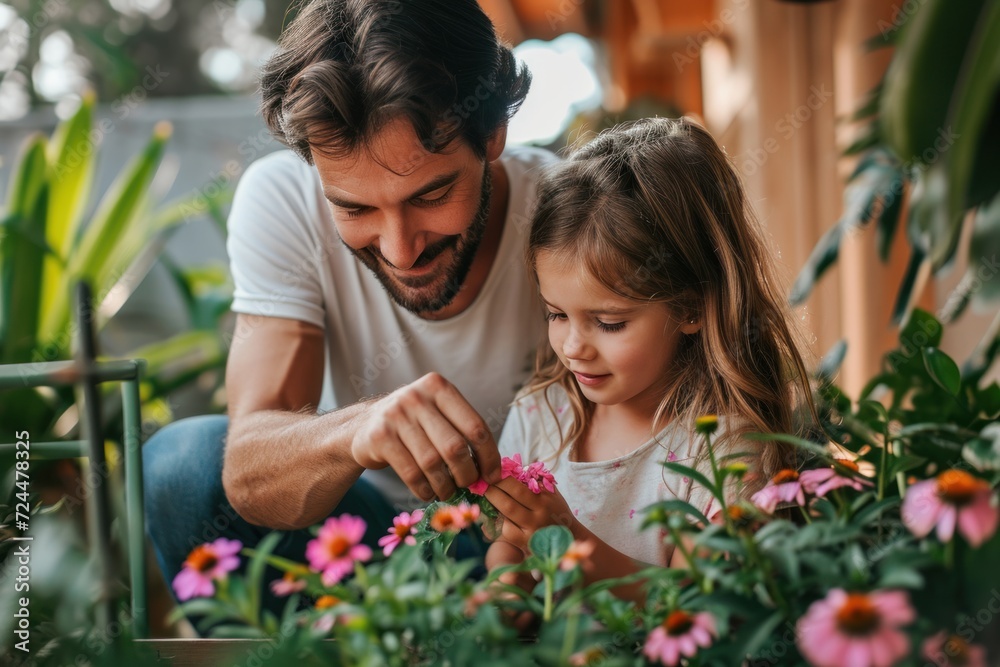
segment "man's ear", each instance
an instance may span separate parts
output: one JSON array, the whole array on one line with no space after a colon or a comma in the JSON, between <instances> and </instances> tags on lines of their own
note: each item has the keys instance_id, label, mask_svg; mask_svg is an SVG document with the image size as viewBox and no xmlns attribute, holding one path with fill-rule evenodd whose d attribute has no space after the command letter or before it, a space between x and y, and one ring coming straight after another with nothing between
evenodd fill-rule
<instances>
[{"instance_id":1,"label":"man's ear","mask_svg":"<svg viewBox=\"0 0 1000 667\"><path fill-rule=\"evenodd\" d=\"M507 123L504 123L494 131L494 132L488 140L486 147L486 162L492 162L498 159L505 148L507 132Z\"/></svg>"}]
</instances>

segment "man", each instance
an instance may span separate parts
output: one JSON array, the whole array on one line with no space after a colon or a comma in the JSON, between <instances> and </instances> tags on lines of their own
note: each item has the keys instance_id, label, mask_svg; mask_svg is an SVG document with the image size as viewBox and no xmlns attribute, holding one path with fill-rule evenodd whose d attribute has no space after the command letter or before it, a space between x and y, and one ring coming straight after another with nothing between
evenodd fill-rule
<instances>
[{"instance_id":1,"label":"man","mask_svg":"<svg viewBox=\"0 0 1000 667\"><path fill-rule=\"evenodd\" d=\"M554 158L536 148L504 151L506 123L526 96L531 77L498 42L492 26L474 0L313 0L289 26L262 74L262 113L273 134L292 149L266 157L251 166L239 183L230 216L228 249L236 288L233 309L238 315L226 376L230 417L203 417L176 423L155 436L144 448L145 482L149 532L165 577L172 581L193 546L223 536L253 545L273 528L285 531L278 553L302 561L310 527L332 514L355 513L369 522L365 542L374 547L398 510L450 494L480 478L500 480L496 440L513 393L526 377L545 326L534 282L524 265L522 252L539 169Z\"/></svg>"}]
</instances>

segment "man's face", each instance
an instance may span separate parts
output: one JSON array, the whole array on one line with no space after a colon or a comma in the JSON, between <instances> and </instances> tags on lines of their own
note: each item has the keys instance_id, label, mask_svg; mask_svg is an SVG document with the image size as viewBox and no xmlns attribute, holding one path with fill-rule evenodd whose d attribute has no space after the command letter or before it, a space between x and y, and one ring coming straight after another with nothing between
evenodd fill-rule
<instances>
[{"instance_id":1,"label":"man's face","mask_svg":"<svg viewBox=\"0 0 1000 667\"><path fill-rule=\"evenodd\" d=\"M350 250L376 276L392 299L404 308L417 313L431 313L446 307L457 295L471 267L485 231L490 209L491 182L489 165L460 140L444 153L429 153L422 147L409 123L399 119L386 126L369 144L347 157L333 158L313 150L312 154L341 239Z\"/></svg>"}]
</instances>

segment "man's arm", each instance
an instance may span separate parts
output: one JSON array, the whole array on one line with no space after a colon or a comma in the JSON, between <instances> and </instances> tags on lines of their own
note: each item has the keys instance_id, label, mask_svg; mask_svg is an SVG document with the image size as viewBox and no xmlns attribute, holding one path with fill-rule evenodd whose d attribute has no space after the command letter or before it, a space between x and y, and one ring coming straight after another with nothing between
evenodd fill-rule
<instances>
[{"instance_id":1,"label":"man's arm","mask_svg":"<svg viewBox=\"0 0 1000 667\"><path fill-rule=\"evenodd\" d=\"M321 394L324 369L324 332L319 327L295 320L239 314L227 366L226 379L230 421L223 468L223 483L228 499L238 513L252 523L285 530L305 527L323 519L364 471L350 453L357 419L372 405L364 402L320 416L315 414Z\"/></svg>"},{"instance_id":2,"label":"man's arm","mask_svg":"<svg viewBox=\"0 0 1000 667\"><path fill-rule=\"evenodd\" d=\"M320 521L332 511L365 468L379 469L390 465L412 492L423 500L449 497L459 486L468 487L482 475L490 481L500 480L499 452L485 422L449 382L433 372L384 396L321 415L314 414L321 394L324 369L324 332L317 326L289 319L239 315L226 373L230 420L223 470L223 483L228 499L238 513L252 523L286 530L305 527Z\"/></svg>"}]
</instances>

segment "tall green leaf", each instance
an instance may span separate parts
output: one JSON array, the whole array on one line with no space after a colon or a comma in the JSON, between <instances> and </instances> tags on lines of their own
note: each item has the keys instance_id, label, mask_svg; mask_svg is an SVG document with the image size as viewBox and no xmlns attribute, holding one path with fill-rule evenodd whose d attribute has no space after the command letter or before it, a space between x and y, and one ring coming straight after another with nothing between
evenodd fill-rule
<instances>
[{"instance_id":1,"label":"tall green leaf","mask_svg":"<svg viewBox=\"0 0 1000 667\"><path fill-rule=\"evenodd\" d=\"M56 339L68 324L70 286L78 280L83 279L93 282L118 245L128 224L132 221L146 195L150 183L158 167L171 131L170 124L160 123L154 129L153 136L145 149L124 171L108 190L98 206L92 220L85 230L79 244L68 259L66 271L52 311L46 312L40 339L47 342Z\"/></svg>"},{"instance_id":2,"label":"tall green leaf","mask_svg":"<svg viewBox=\"0 0 1000 667\"><path fill-rule=\"evenodd\" d=\"M47 186L45 149L46 141L42 135L30 137L23 149L9 189L9 201L0 232L0 345L2 349L1 363L27 362L36 344L36 334L39 315L39 296L43 262L45 255L45 210Z\"/></svg>"},{"instance_id":3,"label":"tall green leaf","mask_svg":"<svg viewBox=\"0 0 1000 667\"><path fill-rule=\"evenodd\" d=\"M77 236L78 228L88 202L95 166L95 147L91 129L94 95L87 94L75 114L56 128L49 149L49 196L46 226L46 237L49 246L57 253L46 258L42 286L42 312L48 312L56 301L57 290L61 288L64 264L70 253Z\"/></svg>"}]
</instances>

